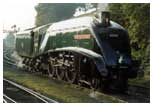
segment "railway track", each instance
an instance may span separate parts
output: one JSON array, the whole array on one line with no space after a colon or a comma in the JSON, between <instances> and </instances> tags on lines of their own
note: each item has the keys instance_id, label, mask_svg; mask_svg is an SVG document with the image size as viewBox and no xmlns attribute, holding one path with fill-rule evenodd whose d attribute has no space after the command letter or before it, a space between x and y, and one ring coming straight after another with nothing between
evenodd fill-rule
<instances>
[{"instance_id":1,"label":"railway track","mask_svg":"<svg viewBox=\"0 0 153 106\"><path fill-rule=\"evenodd\" d=\"M16 101L15 101L11 98L4 94L3 95L3 103L16 103Z\"/></svg>"},{"instance_id":2,"label":"railway track","mask_svg":"<svg viewBox=\"0 0 153 106\"><path fill-rule=\"evenodd\" d=\"M144 96L146 98L150 98L150 88L140 86L136 85L129 85L129 93L133 94L134 93L136 92L138 96Z\"/></svg>"},{"instance_id":3,"label":"railway track","mask_svg":"<svg viewBox=\"0 0 153 106\"><path fill-rule=\"evenodd\" d=\"M5 64L6 65L11 65L15 66L16 64L15 60L12 60L12 58L10 56L11 53L13 53L13 50L7 50L3 52L3 61Z\"/></svg>"},{"instance_id":4,"label":"railway track","mask_svg":"<svg viewBox=\"0 0 153 106\"><path fill-rule=\"evenodd\" d=\"M109 94L115 97L120 99L129 103L150 103L150 94L146 94L151 90L147 91L148 89L149 88L145 88L137 87L139 88L135 87L131 87L133 88L129 87L129 89L127 93L125 94L116 94L118 93ZM141 91L138 90L141 89Z\"/></svg>"},{"instance_id":5,"label":"railway track","mask_svg":"<svg viewBox=\"0 0 153 106\"><path fill-rule=\"evenodd\" d=\"M150 103L150 99L148 98L146 98L135 95L127 94L129 95L121 95L117 94L113 96L116 97L122 100L127 102L128 103Z\"/></svg>"},{"instance_id":6,"label":"railway track","mask_svg":"<svg viewBox=\"0 0 153 106\"><path fill-rule=\"evenodd\" d=\"M37 103L56 103L58 102L54 100L47 97L43 95L28 88L22 86L14 82L7 79L3 78L3 85L4 83L3 87L6 87L6 88L9 89L15 89L13 90L17 89L15 90L20 91L24 94L23 95L26 94L27 94L26 96L22 98L22 95L18 96L11 97L12 95L5 93L5 92L4 90L3 97L3 102L6 103L25 103L23 102L27 103L25 102L34 103L32 102ZM4 61L3 61L5 65L9 66L13 66L17 67L17 65L14 59L13 61L11 57L10 59L10 53L14 52L12 51L14 50L7 50L5 51L4 52L3 57ZM8 86L5 86L5 82L6 83L10 85L9 87L11 88L8 88L7 87ZM29 96L30 99L28 99L30 101L26 101ZM16 92L15 95L19 93L17 92ZM7 92L12 92L10 91L9 91Z\"/></svg>"},{"instance_id":7,"label":"railway track","mask_svg":"<svg viewBox=\"0 0 153 106\"><path fill-rule=\"evenodd\" d=\"M32 90L22 86L14 82L7 79L3 78L4 90L3 98L4 103L57 103L57 101L56 101L38 93Z\"/></svg>"},{"instance_id":8,"label":"railway track","mask_svg":"<svg viewBox=\"0 0 153 106\"><path fill-rule=\"evenodd\" d=\"M112 93L114 94L110 93L105 93L112 96L113 96L122 100L130 103L133 102L131 103L136 103L136 102L138 103L143 102L141 103L146 103L150 102L150 88L143 87L134 85L129 85L129 89L127 94L122 94ZM12 61L9 56L8 52L4 52L4 59L6 59L4 62L7 64L16 66L15 61ZM35 94L39 95L39 93L35 92ZM30 89L29 91L31 91Z\"/></svg>"},{"instance_id":9,"label":"railway track","mask_svg":"<svg viewBox=\"0 0 153 106\"><path fill-rule=\"evenodd\" d=\"M138 98L138 101L136 102L150 102L150 88L140 86L134 85L130 85L129 88L128 92L129 96L133 97L134 98Z\"/></svg>"}]
</instances>

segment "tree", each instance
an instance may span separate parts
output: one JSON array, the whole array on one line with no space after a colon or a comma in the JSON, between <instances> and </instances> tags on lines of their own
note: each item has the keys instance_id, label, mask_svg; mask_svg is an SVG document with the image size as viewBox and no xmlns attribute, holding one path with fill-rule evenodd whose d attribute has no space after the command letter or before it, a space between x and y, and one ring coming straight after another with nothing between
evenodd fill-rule
<instances>
[{"instance_id":1,"label":"tree","mask_svg":"<svg viewBox=\"0 0 153 106\"><path fill-rule=\"evenodd\" d=\"M122 5L124 4L116 3L114 4L109 4L109 9L111 13L111 16L112 20L118 23L123 26L126 26L126 23L124 22L129 22L125 20L127 20L124 13L123 14Z\"/></svg>"},{"instance_id":2,"label":"tree","mask_svg":"<svg viewBox=\"0 0 153 106\"><path fill-rule=\"evenodd\" d=\"M51 23L67 19L72 17L74 13L76 8L80 6L81 7L85 7L85 4L79 3L39 3L35 8L35 9L37 12L36 20L35 22L36 26L45 25L43 24Z\"/></svg>"},{"instance_id":3,"label":"tree","mask_svg":"<svg viewBox=\"0 0 153 106\"><path fill-rule=\"evenodd\" d=\"M149 65L150 57L150 4L144 3L138 3L128 4L130 3L124 4L120 4L116 3L118 4L109 4L109 8L112 13L112 20L114 20L124 26L128 31L130 36L131 42L137 42L140 49L137 51L135 51L132 47L132 56L136 58L137 59L141 60L143 65L147 63L147 65Z\"/></svg>"}]
</instances>

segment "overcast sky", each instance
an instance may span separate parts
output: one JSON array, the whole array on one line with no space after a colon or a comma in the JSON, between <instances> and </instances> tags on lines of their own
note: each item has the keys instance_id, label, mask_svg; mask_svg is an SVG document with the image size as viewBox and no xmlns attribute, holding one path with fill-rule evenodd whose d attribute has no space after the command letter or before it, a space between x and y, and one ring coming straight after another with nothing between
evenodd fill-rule
<instances>
[{"instance_id":1,"label":"overcast sky","mask_svg":"<svg viewBox=\"0 0 153 106\"><path fill-rule=\"evenodd\" d=\"M35 20L36 12L34 8L37 4L37 3L32 2L28 3L24 2L16 3L17 2L13 3L7 3L3 2L5 3L0 3L0 32L1 34L4 26L4 29L10 29L12 25L13 26L15 24L22 29L29 28L29 27L33 27L35 22Z\"/></svg>"}]
</instances>

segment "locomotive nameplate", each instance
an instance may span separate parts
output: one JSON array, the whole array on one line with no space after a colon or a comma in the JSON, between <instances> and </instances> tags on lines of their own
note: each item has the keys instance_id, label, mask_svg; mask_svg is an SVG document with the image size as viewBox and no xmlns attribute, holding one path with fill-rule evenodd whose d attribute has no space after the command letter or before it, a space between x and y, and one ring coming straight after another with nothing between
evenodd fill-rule
<instances>
[{"instance_id":1,"label":"locomotive nameplate","mask_svg":"<svg viewBox=\"0 0 153 106\"><path fill-rule=\"evenodd\" d=\"M79 39L77 40L82 39L90 39L90 34L79 34L81 35L76 35L75 34L74 39Z\"/></svg>"}]
</instances>

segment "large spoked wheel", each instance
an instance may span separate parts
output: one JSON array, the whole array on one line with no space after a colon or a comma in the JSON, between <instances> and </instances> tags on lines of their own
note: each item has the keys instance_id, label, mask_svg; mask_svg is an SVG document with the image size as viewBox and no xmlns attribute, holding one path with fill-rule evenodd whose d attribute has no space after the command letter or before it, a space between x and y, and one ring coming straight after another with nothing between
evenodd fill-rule
<instances>
[{"instance_id":1,"label":"large spoked wheel","mask_svg":"<svg viewBox=\"0 0 153 106\"><path fill-rule=\"evenodd\" d=\"M76 67L77 67L76 59L75 59L74 55L70 55L69 59L66 61L64 62L69 65L64 67L66 67L65 73L66 79L69 83L75 83L77 76L78 72L77 74L78 71Z\"/></svg>"},{"instance_id":2,"label":"large spoked wheel","mask_svg":"<svg viewBox=\"0 0 153 106\"><path fill-rule=\"evenodd\" d=\"M56 74L56 75L58 79L59 80L63 80L65 75L64 74L64 68L63 70L62 66L55 66Z\"/></svg>"},{"instance_id":3,"label":"large spoked wheel","mask_svg":"<svg viewBox=\"0 0 153 106\"><path fill-rule=\"evenodd\" d=\"M91 77L90 82L91 84L91 88L95 89L99 89L98 88L100 85L100 79L99 74L101 74L97 72L99 71L97 70L95 65L93 61L90 61L89 66L90 66L89 71L90 69L90 75Z\"/></svg>"},{"instance_id":4,"label":"large spoked wheel","mask_svg":"<svg viewBox=\"0 0 153 106\"><path fill-rule=\"evenodd\" d=\"M66 73L66 80L70 83L74 83L76 81L77 73L75 69L70 69L66 70L66 71L65 75Z\"/></svg>"},{"instance_id":5,"label":"large spoked wheel","mask_svg":"<svg viewBox=\"0 0 153 106\"><path fill-rule=\"evenodd\" d=\"M91 83L91 87L94 89L98 89L98 88L100 84L100 79L98 78L94 78L96 77L92 78Z\"/></svg>"},{"instance_id":6,"label":"large spoked wheel","mask_svg":"<svg viewBox=\"0 0 153 106\"><path fill-rule=\"evenodd\" d=\"M52 61L51 60L48 64L48 71L49 77L54 77L55 75L56 70L55 69L53 65L54 65Z\"/></svg>"}]
</instances>

